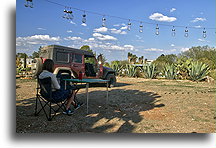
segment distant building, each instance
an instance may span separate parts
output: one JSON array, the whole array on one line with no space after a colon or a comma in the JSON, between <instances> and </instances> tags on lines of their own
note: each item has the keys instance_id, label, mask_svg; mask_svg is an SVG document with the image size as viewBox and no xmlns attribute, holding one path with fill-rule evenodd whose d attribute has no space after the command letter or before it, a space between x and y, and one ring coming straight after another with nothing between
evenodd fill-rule
<instances>
[{"instance_id":1,"label":"distant building","mask_svg":"<svg viewBox=\"0 0 216 148\"><path fill-rule=\"evenodd\" d=\"M144 64L150 64L155 60L147 60L145 61L146 63ZM131 65L142 67L144 65L142 64L133 64Z\"/></svg>"}]
</instances>

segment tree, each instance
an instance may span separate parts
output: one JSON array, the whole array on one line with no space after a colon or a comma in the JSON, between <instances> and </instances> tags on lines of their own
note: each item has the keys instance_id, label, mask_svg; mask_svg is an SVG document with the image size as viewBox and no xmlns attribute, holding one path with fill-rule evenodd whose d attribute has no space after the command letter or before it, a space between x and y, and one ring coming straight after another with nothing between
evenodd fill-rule
<instances>
[{"instance_id":1,"label":"tree","mask_svg":"<svg viewBox=\"0 0 216 148\"><path fill-rule=\"evenodd\" d=\"M32 53L31 58L39 58L39 55L41 51L42 47L41 45L36 53L36 51L35 51Z\"/></svg>"},{"instance_id":2,"label":"tree","mask_svg":"<svg viewBox=\"0 0 216 148\"><path fill-rule=\"evenodd\" d=\"M138 57L136 55L132 55L131 59L131 63L134 64L136 63Z\"/></svg>"},{"instance_id":3,"label":"tree","mask_svg":"<svg viewBox=\"0 0 216 148\"><path fill-rule=\"evenodd\" d=\"M39 52L36 52L34 51L31 57L34 59L35 58L39 58Z\"/></svg>"},{"instance_id":4,"label":"tree","mask_svg":"<svg viewBox=\"0 0 216 148\"><path fill-rule=\"evenodd\" d=\"M20 58L24 58L29 56L25 53L17 53L17 57Z\"/></svg>"},{"instance_id":5,"label":"tree","mask_svg":"<svg viewBox=\"0 0 216 148\"><path fill-rule=\"evenodd\" d=\"M94 53L93 52L93 50L89 48L91 47L87 45L84 45L79 49L84 50L90 52Z\"/></svg>"},{"instance_id":6,"label":"tree","mask_svg":"<svg viewBox=\"0 0 216 148\"><path fill-rule=\"evenodd\" d=\"M127 55L128 59L128 62L131 63L131 58L133 54L129 52L128 53L128 57Z\"/></svg>"},{"instance_id":7,"label":"tree","mask_svg":"<svg viewBox=\"0 0 216 148\"><path fill-rule=\"evenodd\" d=\"M160 56L154 61L153 62L156 66L158 71L161 71L159 72L163 71L165 65L168 64L170 65L176 62L177 60L177 56L175 54L165 55L163 54Z\"/></svg>"},{"instance_id":8,"label":"tree","mask_svg":"<svg viewBox=\"0 0 216 148\"><path fill-rule=\"evenodd\" d=\"M135 55L129 52L128 53L128 62L131 64L135 64L137 60L138 57Z\"/></svg>"},{"instance_id":9,"label":"tree","mask_svg":"<svg viewBox=\"0 0 216 148\"><path fill-rule=\"evenodd\" d=\"M98 61L102 61L101 62L103 65L106 61L106 59L104 55L103 54L99 54L97 58Z\"/></svg>"},{"instance_id":10,"label":"tree","mask_svg":"<svg viewBox=\"0 0 216 148\"><path fill-rule=\"evenodd\" d=\"M142 56L138 58L138 62L139 64L143 64L144 63L143 59L144 61L144 56Z\"/></svg>"},{"instance_id":11,"label":"tree","mask_svg":"<svg viewBox=\"0 0 216 148\"><path fill-rule=\"evenodd\" d=\"M203 62L207 64L212 68L210 69L214 69L216 68L215 64L216 48L207 46L196 46L198 47L193 47L186 51L181 53L180 55L183 56L187 56L185 57L191 58L197 61Z\"/></svg>"}]
</instances>

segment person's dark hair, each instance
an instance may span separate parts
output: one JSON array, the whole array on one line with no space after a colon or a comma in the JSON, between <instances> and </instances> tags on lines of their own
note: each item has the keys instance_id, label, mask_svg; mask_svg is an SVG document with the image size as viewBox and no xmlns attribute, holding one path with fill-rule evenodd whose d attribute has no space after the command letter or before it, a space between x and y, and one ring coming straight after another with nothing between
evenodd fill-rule
<instances>
[{"instance_id":1,"label":"person's dark hair","mask_svg":"<svg viewBox=\"0 0 216 148\"><path fill-rule=\"evenodd\" d=\"M52 73L54 72L54 64L53 60L49 59L46 59L44 63L43 64L42 70L46 70Z\"/></svg>"}]
</instances>

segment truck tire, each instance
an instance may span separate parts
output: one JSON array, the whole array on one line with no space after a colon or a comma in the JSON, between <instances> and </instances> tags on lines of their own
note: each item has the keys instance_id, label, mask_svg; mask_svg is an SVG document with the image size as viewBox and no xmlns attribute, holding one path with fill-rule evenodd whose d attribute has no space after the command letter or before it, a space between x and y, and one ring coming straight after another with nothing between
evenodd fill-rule
<instances>
[{"instance_id":1,"label":"truck tire","mask_svg":"<svg viewBox=\"0 0 216 148\"><path fill-rule=\"evenodd\" d=\"M32 71L34 75L34 76L38 76L42 71L42 69L43 63L41 58L35 58L33 62L33 69L32 70L34 71Z\"/></svg>"},{"instance_id":2,"label":"truck tire","mask_svg":"<svg viewBox=\"0 0 216 148\"><path fill-rule=\"evenodd\" d=\"M116 83L116 78L114 74L108 74L105 79L108 80L109 80L109 87L114 87Z\"/></svg>"}]
</instances>

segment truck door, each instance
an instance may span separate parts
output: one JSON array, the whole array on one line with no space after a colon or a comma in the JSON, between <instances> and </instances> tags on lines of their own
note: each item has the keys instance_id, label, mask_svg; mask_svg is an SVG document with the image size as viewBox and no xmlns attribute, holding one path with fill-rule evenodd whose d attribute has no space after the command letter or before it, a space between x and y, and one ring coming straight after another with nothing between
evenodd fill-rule
<instances>
[{"instance_id":1,"label":"truck door","mask_svg":"<svg viewBox=\"0 0 216 148\"><path fill-rule=\"evenodd\" d=\"M80 71L84 74L85 70L84 71L83 56L80 54L75 54L75 53L71 55L71 59L72 57L71 62L71 68L76 74L76 76L77 78Z\"/></svg>"}]
</instances>

